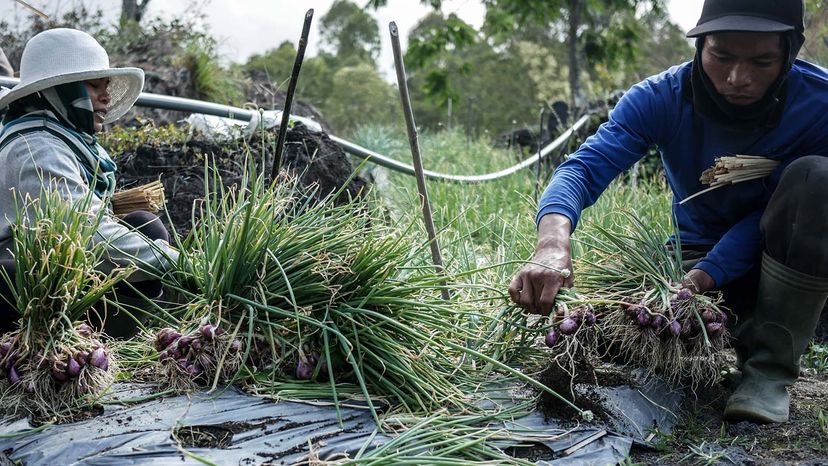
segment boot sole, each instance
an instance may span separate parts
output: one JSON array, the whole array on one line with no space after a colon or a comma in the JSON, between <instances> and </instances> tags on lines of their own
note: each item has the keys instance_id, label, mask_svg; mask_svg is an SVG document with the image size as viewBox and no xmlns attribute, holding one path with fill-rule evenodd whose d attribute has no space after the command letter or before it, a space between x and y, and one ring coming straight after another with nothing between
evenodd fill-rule
<instances>
[{"instance_id":1,"label":"boot sole","mask_svg":"<svg viewBox=\"0 0 828 466\"><path fill-rule=\"evenodd\" d=\"M737 422L746 421L763 424L774 423L781 423L789 421L789 413L781 414L775 413L762 409L749 403L735 402L737 403L729 403L725 409L722 417L727 421L732 422Z\"/></svg>"}]
</instances>

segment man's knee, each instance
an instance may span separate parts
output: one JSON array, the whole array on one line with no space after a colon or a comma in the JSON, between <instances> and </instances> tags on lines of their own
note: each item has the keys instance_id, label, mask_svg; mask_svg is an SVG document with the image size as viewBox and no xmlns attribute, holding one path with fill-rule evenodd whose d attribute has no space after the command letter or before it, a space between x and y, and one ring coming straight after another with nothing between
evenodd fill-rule
<instances>
[{"instance_id":1,"label":"man's knee","mask_svg":"<svg viewBox=\"0 0 828 466\"><path fill-rule=\"evenodd\" d=\"M790 164L784 171L780 179L779 185L777 189L794 190L810 197L810 196L828 193L828 156L812 155L799 158ZM819 199L812 199L811 200L816 201Z\"/></svg>"}]
</instances>

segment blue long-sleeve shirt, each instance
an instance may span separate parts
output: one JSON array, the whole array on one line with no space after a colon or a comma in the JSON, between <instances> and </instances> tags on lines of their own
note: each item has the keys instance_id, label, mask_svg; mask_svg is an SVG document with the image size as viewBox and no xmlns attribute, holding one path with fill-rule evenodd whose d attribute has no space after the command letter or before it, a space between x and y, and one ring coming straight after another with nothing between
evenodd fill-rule
<instances>
[{"instance_id":1,"label":"blue long-sleeve shirt","mask_svg":"<svg viewBox=\"0 0 828 466\"><path fill-rule=\"evenodd\" d=\"M744 275L759 259L763 247L759 221L783 169L794 159L808 155L828 155L828 70L798 59L789 74L789 91L782 117L777 127L752 133L732 132L695 113L692 102L686 97L685 86L689 86L690 63L675 66L632 87L609 115L609 119L568 159L557 168L539 203L537 222L546 214L557 213L569 217L574 231L583 209L592 205L615 177L632 166L653 146L657 146L674 197L673 210L682 244L712 246L711 251L695 266L710 274L718 288ZM702 172L713 165L716 157L736 154L763 156L781 161L780 167L769 178L730 185L702 195L680 205L680 201L705 188L698 180Z\"/></svg>"}]
</instances>

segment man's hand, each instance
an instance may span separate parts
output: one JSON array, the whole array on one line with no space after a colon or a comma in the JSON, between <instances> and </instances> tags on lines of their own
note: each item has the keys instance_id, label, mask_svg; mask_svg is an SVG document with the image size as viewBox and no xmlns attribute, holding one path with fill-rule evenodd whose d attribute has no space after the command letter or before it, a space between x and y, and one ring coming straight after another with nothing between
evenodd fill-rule
<instances>
[{"instance_id":1,"label":"man's hand","mask_svg":"<svg viewBox=\"0 0 828 466\"><path fill-rule=\"evenodd\" d=\"M694 293L704 293L713 290L715 286L715 281L708 273L700 269L696 269L694 268L685 274L681 285Z\"/></svg>"},{"instance_id":2,"label":"man's hand","mask_svg":"<svg viewBox=\"0 0 828 466\"><path fill-rule=\"evenodd\" d=\"M571 223L567 217L557 214L549 214L542 218L539 226L538 243L531 263L522 268L514 278L511 283L508 290L512 301L521 306L531 313L547 315L551 312L556 295L562 286L572 287L574 283L570 250L570 239ZM569 275L565 277L561 273L564 269L569 270Z\"/></svg>"}]
</instances>

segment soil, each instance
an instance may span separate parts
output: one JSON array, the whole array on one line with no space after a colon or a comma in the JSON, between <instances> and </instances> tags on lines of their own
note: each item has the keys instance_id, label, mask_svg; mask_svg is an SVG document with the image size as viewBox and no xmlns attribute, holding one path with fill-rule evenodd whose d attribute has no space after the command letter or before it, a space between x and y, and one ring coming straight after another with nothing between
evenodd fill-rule
<instances>
[{"instance_id":1,"label":"soil","mask_svg":"<svg viewBox=\"0 0 828 466\"><path fill-rule=\"evenodd\" d=\"M104 407L101 405L94 405L94 406L73 412L65 418L61 420L60 424L68 424L85 421L100 416L104 413ZM47 423L54 422L54 418L53 417L42 414L33 413L29 419L29 423L34 429Z\"/></svg>"},{"instance_id":2,"label":"soil","mask_svg":"<svg viewBox=\"0 0 828 466\"><path fill-rule=\"evenodd\" d=\"M634 448L631 456L634 463L652 465L685 464L757 465L828 465L828 417L820 425L819 411L828 416L828 374L805 373L790 390L792 399L790 421L783 424L759 425L747 422L733 424L722 421L722 414L733 384L721 383L698 392L697 398L687 397L682 408L681 420L674 430L671 437L662 439L662 451L653 452Z\"/></svg>"},{"instance_id":3,"label":"soil","mask_svg":"<svg viewBox=\"0 0 828 466\"><path fill-rule=\"evenodd\" d=\"M718 384L699 388L695 394L687 393L678 413L679 419L671 435L654 438L655 450L644 448L635 443L631 455L631 463L645 465L681 465L693 464L720 465L828 465L828 373L819 374L808 368L790 390L792 400L790 421L783 424L758 425L746 422L734 424L723 422L722 415L726 401L738 381L727 378ZM609 413L603 407L606 400L595 390L587 388L597 380L598 386L610 387L635 384L624 371L612 370L613 365L578 361L578 374L574 380L554 363L541 372L540 381L561 394L572 394L571 383L576 386L574 403L583 409L592 410L598 420L608 421ZM574 419L576 414L573 409L553 396L544 394L540 397L539 408L546 416L558 419ZM536 459L550 459L548 450L539 447L513 452L523 458ZM735 355L728 351L728 363L735 364Z\"/></svg>"},{"instance_id":4,"label":"soil","mask_svg":"<svg viewBox=\"0 0 828 466\"><path fill-rule=\"evenodd\" d=\"M212 448L225 449L231 446L233 435L232 430L216 425L203 425L201 426L183 426L175 429L172 434L172 440L180 443L183 448Z\"/></svg>"},{"instance_id":5,"label":"soil","mask_svg":"<svg viewBox=\"0 0 828 466\"><path fill-rule=\"evenodd\" d=\"M245 158L248 154L260 159L255 161L261 171L261 157L264 156L266 173L270 173L278 129L263 135L258 135L250 142L219 142L197 136L183 144L147 143L139 145L136 149L118 154L115 159L119 168L118 190L141 185L160 179L165 189L168 215L160 214L167 228L184 237L190 230L193 219L193 204L204 197L204 159L213 160L225 188L238 185L245 169ZM353 177L353 168L341 148L330 140L326 134L311 131L299 123L287 133L283 164L284 168L298 178L304 187L319 186L312 197L317 201L347 184L337 199L337 203L346 202L349 197L355 197L367 192L367 182L359 177Z\"/></svg>"},{"instance_id":6,"label":"soil","mask_svg":"<svg viewBox=\"0 0 828 466\"><path fill-rule=\"evenodd\" d=\"M595 391L589 389L590 386L594 387L597 382L601 386L613 386L616 381L600 377L592 363L583 358L578 358L575 362L574 378L554 362L550 363L539 376L539 381L577 406L582 409L591 411L597 420L608 420L608 414L605 410L605 398ZM547 419L576 419L578 413L570 406L560 399L546 392L542 392L538 401L538 407Z\"/></svg>"}]
</instances>

